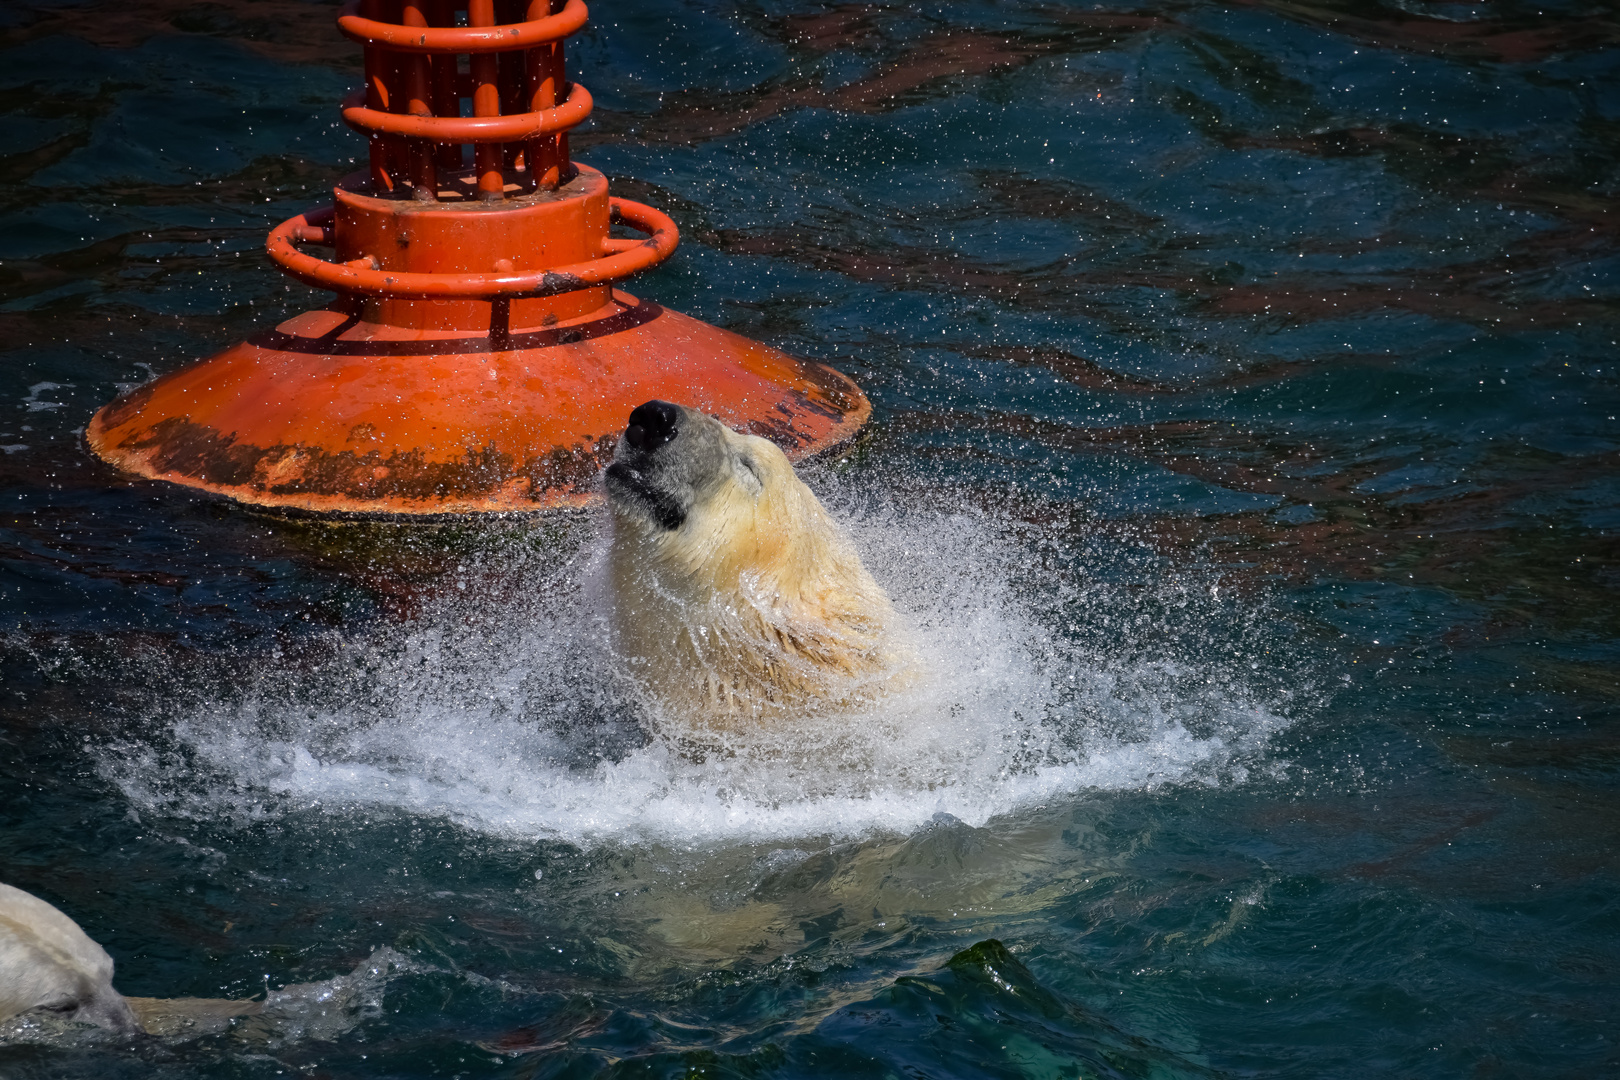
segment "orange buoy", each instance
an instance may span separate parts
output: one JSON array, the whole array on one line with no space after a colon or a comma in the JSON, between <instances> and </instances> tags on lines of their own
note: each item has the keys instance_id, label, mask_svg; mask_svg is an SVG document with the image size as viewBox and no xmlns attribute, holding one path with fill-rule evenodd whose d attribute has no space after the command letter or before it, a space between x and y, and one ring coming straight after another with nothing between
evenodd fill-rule
<instances>
[{"instance_id":1,"label":"orange buoy","mask_svg":"<svg viewBox=\"0 0 1620 1080\"><path fill-rule=\"evenodd\" d=\"M680 401L771 439L797 458L850 437L871 414L868 400L847 376L619 291L613 283L668 258L679 240L675 223L653 208L610 196L605 176L568 158L567 131L591 113L589 92L564 78L563 40L586 22L584 0L520 2L516 0L365 0L342 10L338 28L365 48L366 87L344 102L343 119L370 138L370 169L338 183L333 206L286 221L268 235L269 256L293 278L340 294L331 307L297 316L265 334L122 395L93 416L86 437L97 455L126 471L218 493L249 504L315 512L412 515L548 509L587 502L631 408L651 398ZM614 223L645 235L640 239L610 236ZM331 247L329 260L303 249L308 245Z\"/></svg>"}]
</instances>

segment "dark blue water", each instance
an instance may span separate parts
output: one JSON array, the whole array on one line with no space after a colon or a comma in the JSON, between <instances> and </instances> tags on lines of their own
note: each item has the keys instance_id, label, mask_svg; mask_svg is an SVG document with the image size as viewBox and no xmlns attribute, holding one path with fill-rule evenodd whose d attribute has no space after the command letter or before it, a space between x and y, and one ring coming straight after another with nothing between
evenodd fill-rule
<instances>
[{"instance_id":1,"label":"dark blue water","mask_svg":"<svg viewBox=\"0 0 1620 1080\"><path fill-rule=\"evenodd\" d=\"M1620 545L1620 11L1610 4L1257 2L861 4L600 2L569 60L599 105L575 152L681 224L682 251L633 291L853 374L876 405L868 434L810 474L918 632L931 676L852 734L808 729L758 753L694 763L653 739L594 635L593 519L419 528L289 522L114 474L82 446L85 420L115 394L323 301L276 275L260 252L268 227L315 204L363 148L335 119L359 58L331 27L334 7L281 0L13 1L0 19L0 877L57 903L115 956L119 989L141 996L271 996L267 1015L224 1032L120 1042L92 1032L14 1023L0 1030L0 1076L1590 1077L1620 1075Z\"/></svg>"}]
</instances>

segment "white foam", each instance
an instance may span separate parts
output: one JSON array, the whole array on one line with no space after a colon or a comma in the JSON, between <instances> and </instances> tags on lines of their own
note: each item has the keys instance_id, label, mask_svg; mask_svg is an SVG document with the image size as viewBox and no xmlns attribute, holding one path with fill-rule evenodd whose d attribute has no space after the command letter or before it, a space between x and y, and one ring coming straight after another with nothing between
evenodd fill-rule
<instances>
[{"instance_id":1,"label":"white foam","mask_svg":"<svg viewBox=\"0 0 1620 1080\"><path fill-rule=\"evenodd\" d=\"M1031 569L1032 549L982 514L841 508L870 566L909 623L925 670L912 686L859 717L820 717L694 761L646 730L646 713L605 646L591 540L571 562L536 569L510 553L469 565L405 624L378 624L323 642L312 657L259 657L241 689L182 707L150 737L103 750L101 768L141 811L208 818L389 810L446 819L475 832L516 840L556 838L584 845L647 840L681 844L910 833L943 811L972 825L1083 790L1239 782L1285 721L1286 695L1230 655L1257 623L1237 600L1217 601L1207 585L1170 582L1159 569L1119 586Z\"/></svg>"}]
</instances>

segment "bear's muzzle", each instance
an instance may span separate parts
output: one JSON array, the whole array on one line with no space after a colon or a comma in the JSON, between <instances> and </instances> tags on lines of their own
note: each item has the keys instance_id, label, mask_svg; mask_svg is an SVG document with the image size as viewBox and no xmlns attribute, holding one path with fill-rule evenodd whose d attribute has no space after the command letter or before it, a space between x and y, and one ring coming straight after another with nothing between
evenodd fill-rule
<instances>
[{"instance_id":1,"label":"bear's muzzle","mask_svg":"<svg viewBox=\"0 0 1620 1080\"><path fill-rule=\"evenodd\" d=\"M610 502L625 508L635 508L644 513L658 528L669 531L680 528L686 521L686 510L674 496L653 486L641 472L621 462L613 462L605 471L606 490Z\"/></svg>"}]
</instances>

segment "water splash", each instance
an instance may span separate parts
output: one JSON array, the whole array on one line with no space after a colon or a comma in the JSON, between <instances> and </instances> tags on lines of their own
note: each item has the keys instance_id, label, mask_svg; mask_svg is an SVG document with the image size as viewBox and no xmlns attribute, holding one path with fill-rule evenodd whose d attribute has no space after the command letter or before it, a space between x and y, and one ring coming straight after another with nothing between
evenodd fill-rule
<instances>
[{"instance_id":1,"label":"water splash","mask_svg":"<svg viewBox=\"0 0 1620 1080\"><path fill-rule=\"evenodd\" d=\"M465 560L412 619L321 639L299 656L262 656L238 688L167 706L154 734L104 748L100 767L140 811L243 822L295 812L369 813L385 809L446 819L475 832L518 841L549 838L573 843L755 841L907 834L942 812L973 825L1078 790L1240 782L1299 699L1251 660L1257 637L1277 637L1252 603L1222 598L1207 583L1142 564L1134 577L1113 583L1056 563L987 514L844 501L839 507L873 573L891 593L923 660L920 678L862 714L813 717L695 756L660 736L649 709L610 654L599 588L599 544L588 535L572 557L537 565L508 551Z\"/></svg>"}]
</instances>

